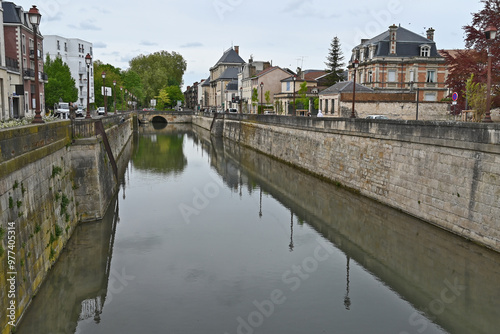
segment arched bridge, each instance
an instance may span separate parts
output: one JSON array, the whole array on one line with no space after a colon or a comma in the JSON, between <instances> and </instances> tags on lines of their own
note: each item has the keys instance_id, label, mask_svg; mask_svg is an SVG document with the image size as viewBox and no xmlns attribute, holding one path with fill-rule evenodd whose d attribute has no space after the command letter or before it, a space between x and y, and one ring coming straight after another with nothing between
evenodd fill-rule
<instances>
[{"instance_id":1,"label":"arched bridge","mask_svg":"<svg viewBox=\"0 0 500 334\"><path fill-rule=\"evenodd\" d=\"M192 117L195 113L192 111L137 111L138 119L140 123L192 123Z\"/></svg>"}]
</instances>

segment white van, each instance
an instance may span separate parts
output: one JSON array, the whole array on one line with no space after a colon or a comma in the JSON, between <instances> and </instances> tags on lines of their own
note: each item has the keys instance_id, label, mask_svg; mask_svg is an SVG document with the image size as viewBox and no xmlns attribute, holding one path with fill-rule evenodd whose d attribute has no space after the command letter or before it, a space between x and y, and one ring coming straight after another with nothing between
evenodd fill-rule
<instances>
[{"instance_id":1,"label":"white van","mask_svg":"<svg viewBox=\"0 0 500 334\"><path fill-rule=\"evenodd\" d=\"M65 102L59 102L54 105L54 113L55 117L58 117L62 119L68 119L69 117L69 103Z\"/></svg>"}]
</instances>

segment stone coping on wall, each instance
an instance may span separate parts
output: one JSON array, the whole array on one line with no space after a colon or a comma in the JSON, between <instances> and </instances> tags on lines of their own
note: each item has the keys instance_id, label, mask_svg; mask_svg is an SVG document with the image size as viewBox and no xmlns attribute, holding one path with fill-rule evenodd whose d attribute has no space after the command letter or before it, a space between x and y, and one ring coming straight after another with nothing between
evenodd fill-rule
<instances>
[{"instance_id":1,"label":"stone coping on wall","mask_svg":"<svg viewBox=\"0 0 500 334\"><path fill-rule=\"evenodd\" d=\"M360 136L415 142L431 145L447 146L470 150L474 150L500 154L500 124L488 123L467 123L461 122L427 121L383 120L335 118L299 117L275 115L256 115L240 114L236 115L226 114L225 118L229 120L239 120L292 128L329 133L341 133Z\"/></svg>"}]
</instances>

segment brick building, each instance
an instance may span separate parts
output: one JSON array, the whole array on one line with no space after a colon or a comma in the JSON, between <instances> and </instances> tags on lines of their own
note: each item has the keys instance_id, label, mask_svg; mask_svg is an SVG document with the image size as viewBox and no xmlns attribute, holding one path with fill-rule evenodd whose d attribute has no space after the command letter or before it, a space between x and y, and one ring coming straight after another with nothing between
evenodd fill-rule
<instances>
[{"instance_id":1,"label":"brick building","mask_svg":"<svg viewBox=\"0 0 500 334\"><path fill-rule=\"evenodd\" d=\"M356 78L357 82L375 90L381 90L399 92L419 89L419 101L440 101L448 95L448 90L445 82L447 75L447 69L444 58L438 53L434 37L434 29L428 29L426 37L414 33L400 26L392 25L387 31L371 39L365 39L352 50L352 54L349 64L349 80L353 80L354 72L353 62L358 61L359 65L356 72Z\"/></svg>"}]
</instances>

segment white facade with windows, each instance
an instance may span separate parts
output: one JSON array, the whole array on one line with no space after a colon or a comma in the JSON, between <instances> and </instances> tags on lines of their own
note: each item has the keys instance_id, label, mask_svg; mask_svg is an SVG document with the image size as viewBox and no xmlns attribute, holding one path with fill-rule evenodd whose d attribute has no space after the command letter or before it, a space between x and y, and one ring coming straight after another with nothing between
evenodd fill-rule
<instances>
[{"instance_id":1,"label":"white facade with windows","mask_svg":"<svg viewBox=\"0 0 500 334\"><path fill-rule=\"evenodd\" d=\"M66 63L70 69L71 75L74 79L78 90L78 101L64 101L67 102L76 102L81 108L86 108L87 104L87 67L85 61L85 56L89 53L93 57L93 47L92 43L80 39L70 38L66 38L56 35L46 35L44 38L44 48L45 56L48 55L52 60L59 56L65 64ZM93 63L92 61L89 68L90 88L90 104L95 102Z\"/></svg>"}]
</instances>

